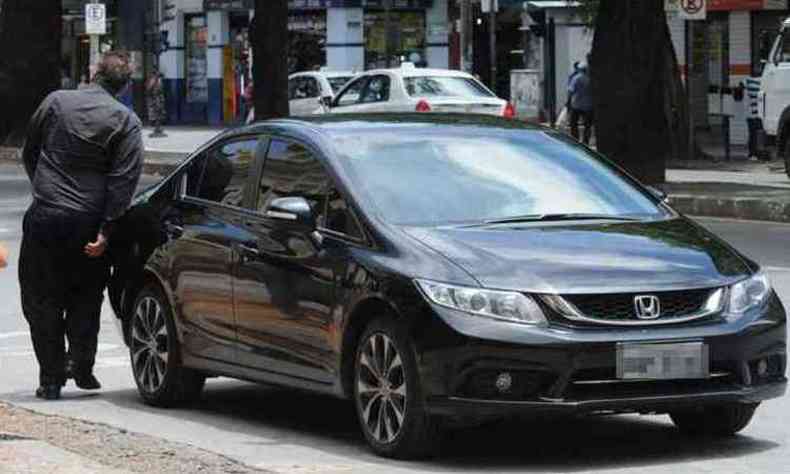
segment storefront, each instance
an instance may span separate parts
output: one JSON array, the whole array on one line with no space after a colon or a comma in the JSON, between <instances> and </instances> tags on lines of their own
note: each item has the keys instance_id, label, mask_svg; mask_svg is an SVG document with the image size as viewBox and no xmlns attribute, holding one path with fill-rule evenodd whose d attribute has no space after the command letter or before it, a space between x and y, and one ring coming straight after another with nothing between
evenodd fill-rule
<instances>
[{"instance_id":1,"label":"storefront","mask_svg":"<svg viewBox=\"0 0 790 474\"><path fill-rule=\"evenodd\" d=\"M295 0L289 0L289 72L317 69L323 66L339 70L361 70L380 67L396 67L404 61L413 62L417 65L444 68L448 67L448 4L450 0ZM176 7L173 19L163 25L170 43L170 48L160 56L160 63L165 79L169 123L193 123L228 124L240 120L242 113L241 94L251 77L251 58L248 32L254 5L253 0L170 0Z\"/></svg>"},{"instance_id":2,"label":"storefront","mask_svg":"<svg viewBox=\"0 0 790 474\"><path fill-rule=\"evenodd\" d=\"M788 14L788 2L784 0L709 0L707 18L703 21L687 22L675 17L670 17L669 22L677 55L690 90L690 104L694 125L698 128L708 129L720 127L726 118L730 120L729 135L731 144L745 144L748 138L745 116L745 102L737 100L733 92L753 71L759 72L765 49L764 45L769 44L782 21Z\"/></svg>"}]
</instances>

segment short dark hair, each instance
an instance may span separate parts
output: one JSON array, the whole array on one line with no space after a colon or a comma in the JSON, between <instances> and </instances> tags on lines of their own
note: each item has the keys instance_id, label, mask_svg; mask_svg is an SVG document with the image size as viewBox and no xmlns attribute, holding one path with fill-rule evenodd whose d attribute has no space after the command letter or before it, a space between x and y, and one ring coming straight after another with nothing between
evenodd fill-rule
<instances>
[{"instance_id":1,"label":"short dark hair","mask_svg":"<svg viewBox=\"0 0 790 474\"><path fill-rule=\"evenodd\" d=\"M117 50L113 50L103 54L98 66L93 81L100 85L113 95L120 93L131 79L132 71L132 66L130 56L126 51Z\"/></svg>"}]
</instances>

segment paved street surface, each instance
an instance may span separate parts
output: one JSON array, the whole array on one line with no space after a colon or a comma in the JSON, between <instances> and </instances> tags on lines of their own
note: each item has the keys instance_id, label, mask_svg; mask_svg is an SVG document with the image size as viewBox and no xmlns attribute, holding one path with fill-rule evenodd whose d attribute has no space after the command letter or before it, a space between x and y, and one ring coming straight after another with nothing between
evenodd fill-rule
<instances>
[{"instance_id":1,"label":"paved street surface","mask_svg":"<svg viewBox=\"0 0 790 474\"><path fill-rule=\"evenodd\" d=\"M786 398L763 404L751 426L740 436L726 440L696 440L678 435L666 417L623 416L580 420L510 422L450 433L439 458L422 462L394 462L373 457L366 449L349 403L324 397L221 379L209 380L202 402L190 408L163 410L146 407L138 400L125 351L107 307L103 315L97 370L105 389L96 394L81 392L70 385L64 390L64 400L45 403L34 398L37 369L25 322L21 316L15 266L21 234L21 218L30 198L26 181L18 166L0 164L0 240L11 248L11 264L0 277L0 399L43 413L64 415L107 424L217 452L244 463L278 472L311 473L349 472L354 473L457 472L570 472L581 471L634 473L786 473L790 450L790 404ZM790 303L790 254L787 250L790 225L702 219L701 222L766 266L783 301Z\"/></svg>"}]
</instances>

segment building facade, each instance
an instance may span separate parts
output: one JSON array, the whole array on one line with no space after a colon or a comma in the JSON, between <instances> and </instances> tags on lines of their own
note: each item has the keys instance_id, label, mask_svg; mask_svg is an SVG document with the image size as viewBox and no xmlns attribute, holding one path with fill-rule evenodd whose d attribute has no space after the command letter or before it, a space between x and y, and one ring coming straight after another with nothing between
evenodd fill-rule
<instances>
[{"instance_id":1,"label":"building facade","mask_svg":"<svg viewBox=\"0 0 790 474\"><path fill-rule=\"evenodd\" d=\"M449 65L448 16L448 0L289 0L289 71L294 72L322 67L339 70L362 70L381 67L395 67L405 60L422 66L444 68ZM252 60L247 30L254 15L254 0L159 0L174 5L170 19L161 25L169 45L159 58L160 68L165 78L168 124L227 124L238 120L239 97L249 80Z\"/></svg>"}]
</instances>

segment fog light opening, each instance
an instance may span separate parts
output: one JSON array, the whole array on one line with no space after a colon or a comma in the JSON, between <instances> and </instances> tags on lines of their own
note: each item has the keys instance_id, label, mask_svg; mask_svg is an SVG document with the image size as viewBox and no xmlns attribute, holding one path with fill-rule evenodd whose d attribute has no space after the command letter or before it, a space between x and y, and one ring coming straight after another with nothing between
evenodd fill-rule
<instances>
[{"instance_id":1,"label":"fog light opening","mask_svg":"<svg viewBox=\"0 0 790 474\"><path fill-rule=\"evenodd\" d=\"M758 376L763 377L767 375L768 371L768 363L766 359L760 359L757 365L757 372Z\"/></svg>"},{"instance_id":2,"label":"fog light opening","mask_svg":"<svg viewBox=\"0 0 790 474\"><path fill-rule=\"evenodd\" d=\"M511 374L508 372L503 372L497 375L495 382L495 386L497 390L501 393L507 392L511 389L513 380Z\"/></svg>"}]
</instances>

